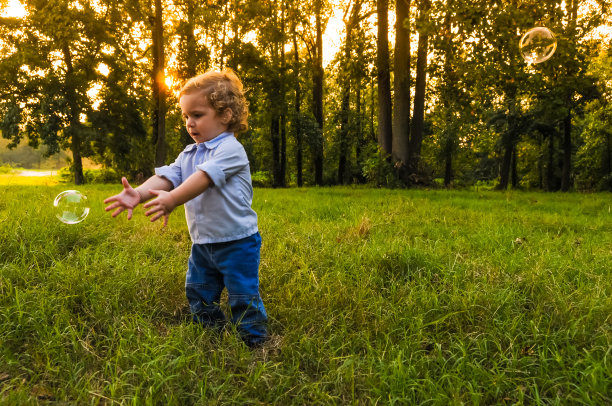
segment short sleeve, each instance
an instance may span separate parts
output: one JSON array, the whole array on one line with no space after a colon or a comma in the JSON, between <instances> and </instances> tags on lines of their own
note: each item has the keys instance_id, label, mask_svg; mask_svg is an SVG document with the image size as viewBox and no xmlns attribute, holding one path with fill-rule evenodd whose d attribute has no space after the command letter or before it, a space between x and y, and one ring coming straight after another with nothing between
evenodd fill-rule
<instances>
[{"instance_id":1,"label":"short sleeve","mask_svg":"<svg viewBox=\"0 0 612 406\"><path fill-rule=\"evenodd\" d=\"M197 166L197 169L201 170L207 173L216 187L221 187L226 184L227 180L232 176L239 172L243 168L248 165L248 158L242 145L236 139L230 139L231 141L220 144L216 149L212 157L204 163Z\"/></svg>"},{"instance_id":2,"label":"short sleeve","mask_svg":"<svg viewBox=\"0 0 612 406\"><path fill-rule=\"evenodd\" d=\"M155 168L155 175L163 177L167 179L172 183L174 188L178 187L183 181L182 177L181 164L184 156L184 152L181 152L173 164Z\"/></svg>"}]
</instances>

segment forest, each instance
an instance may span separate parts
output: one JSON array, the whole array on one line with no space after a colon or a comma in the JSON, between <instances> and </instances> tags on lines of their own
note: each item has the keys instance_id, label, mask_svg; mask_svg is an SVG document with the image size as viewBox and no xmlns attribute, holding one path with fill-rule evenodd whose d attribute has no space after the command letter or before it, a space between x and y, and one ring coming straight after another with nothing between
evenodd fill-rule
<instances>
[{"instance_id":1,"label":"forest","mask_svg":"<svg viewBox=\"0 0 612 406\"><path fill-rule=\"evenodd\" d=\"M519 188L552 191L612 191L612 21L609 1L509 0L349 0L342 2L319 0L137 0L115 1L25 0L23 16L0 16L0 132L15 147L24 139L33 147L44 147L47 155L66 149L71 152L70 170L77 185L85 182L82 159L88 158L114 173L137 181L150 175L155 167L169 163L192 141L185 130L175 96L186 79L210 69L233 68L245 84L249 106L249 130L237 136L248 152L255 186L286 187L316 185L364 184L387 187L457 187L487 185L498 189ZM521 56L518 43L523 33L536 26L548 27L558 43L554 55L544 63L528 64ZM331 21L335 18L342 26L331 48ZM333 56L324 64L324 50ZM0 0L0 12L9 5Z\"/></svg>"}]
</instances>

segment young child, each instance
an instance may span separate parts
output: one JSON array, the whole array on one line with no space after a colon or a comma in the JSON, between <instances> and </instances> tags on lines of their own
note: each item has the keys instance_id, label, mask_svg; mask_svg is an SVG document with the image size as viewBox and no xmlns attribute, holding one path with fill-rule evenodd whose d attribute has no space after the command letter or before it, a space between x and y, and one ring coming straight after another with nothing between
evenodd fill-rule
<instances>
[{"instance_id":1,"label":"young child","mask_svg":"<svg viewBox=\"0 0 612 406\"><path fill-rule=\"evenodd\" d=\"M103 200L108 204L106 211L114 210L112 218L127 210L127 218L131 220L133 209L139 204L145 202L146 214L153 222L163 217L166 226L170 213L178 206L184 204L189 232L193 243L188 264L185 287L193 320L209 327L219 327L227 321L219 306L222 289L227 288L232 319L245 343L252 348L267 340L267 315L260 295L258 274L261 240L257 224L257 215L251 207L253 192L248 159L245 150L233 134L246 130L248 112L242 84L233 71L226 69L220 72L211 71L188 80L180 91L179 102L188 132L196 143L187 146L172 164L155 169L155 175L136 188L132 188L126 178L122 178L123 192Z\"/></svg>"}]
</instances>

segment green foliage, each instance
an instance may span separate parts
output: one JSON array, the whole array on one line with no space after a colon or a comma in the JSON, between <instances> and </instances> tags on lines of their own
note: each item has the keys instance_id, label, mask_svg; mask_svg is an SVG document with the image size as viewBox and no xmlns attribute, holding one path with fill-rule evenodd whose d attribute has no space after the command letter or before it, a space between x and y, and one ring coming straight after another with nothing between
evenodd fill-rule
<instances>
[{"instance_id":1,"label":"green foliage","mask_svg":"<svg viewBox=\"0 0 612 406\"><path fill-rule=\"evenodd\" d=\"M95 184L108 184L110 183L115 184L120 183L122 175L112 168L102 168L100 169L85 169L83 172L86 183ZM61 168L58 172L58 174L61 183L72 183L74 178L73 166Z\"/></svg>"},{"instance_id":2,"label":"green foliage","mask_svg":"<svg viewBox=\"0 0 612 406\"><path fill-rule=\"evenodd\" d=\"M401 23L410 33L409 42L416 43L419 29L429 35L426 118L427 129L421 151L422 167L451 186L471 185L480 180L498 179L504 186L515 167L519 186L557 190L569 176L580 190L606 189L609 181L601 141L607 120L592 107L610 105L608 44L600 43L595 34L610 18L608 2L472 0L412 2L411 16ZM335 5L320 1L257 2L245 0L228 2L168 1L164 17L166 71L172 79L166 124L167 161L171 161L191 141L184 128L174 95L186 79L211 68L232 67L244 81L250 112L250 131L242 137L254 171L272 173L274 184L295 184L299 165L304 184L314 184L320 174L327 185L339 182L364 183L364 167L369 184L396 186L392 170L372 154L377 145L377 64L375 3L352 0L344 5L343 30L333 42L340 45L324 73L324 106L319 106L319 88L313 85L318 73L315 14L327 22ZM28 14L23 18L2 18L0 28L0 131L14 146L25 140L33 147L45 146L47 154L77 148L75 159L86 157L135 179L152 174L156 140L152 139L154 122L151 89L151 1L108 2L98 8L87 2L55 1L24 1ZM527 65L521 58L518 45L521 34L535 25L545 25L554 32L559 43L555 55L543 64ZM413 78L417 47L410 47L411 72L402 72ZM323 113L323 128L313 119L315 107ZM492 111L499 115L497 125L486 128ZM566 171L558 167L564 156L571 156ZM571 134L572 146L562 140L565 134ZM568 116L571 129L564 133ZM405 94L415 91L412 82Z\"/></svg>"},{"instance_id":3,"label":"green foliage","mask_svg":"<svg viewBox=\"0 0 612 406\"><path fill-rule=\"evenodd\" d=\"M612 371L610 367L612 292L609 257L612 243L609 194L565 194L392 190L357 188L256 189L254 207L259 215L262 237L261 290L270 319L271 340L262 348L250 352L231 329L213 333L189 322L183 283L190 245L182 209L172 213L167 229L148 221L139 207L130 222L123 216L113 220L103 209L102 199L120 190L120 185L82 186L92 209L85 222L70 226L58 223L50 207L54 196L66 186L52 187L4 187L0 199L0 287L0 404L33 404L51 402L62 404L114 403L179 405L204 404L281 404L286 405L387 404L575 404L606 405L612 401Z\"/></svg>"},{"instance_id":4,"label":"green foliage","mask_svg":"<svg viewBox=\"0 0 612 406\"><path fill-rule=\"evenodd\" d=\"M272 177L269 172L265 171L259 171L252 174L251 173L251 178L253 186L256 187L271 187L272 185Z\"/></svg>"},{"instance_id":5,"label":"green foliage","mask_svg":"<svg viewBox=\"0 0 612 406\"><path fill-rule=\"evenodd\" d=\"M369 157L365 160L363 168L363 174L370 185L377 187L385 187L394 188L403 186L398 176L393 163L389 157L384 152L378 149L369 153Z\"/></svg>"},{"instance_id":6,"label":"green foliage","mask_svg":"<svg viewBox=\"0 0 612 406\"><path fill-rule=\"evenodd\" d=\"M14 172L15 170L12 166L8 164L5 164L0 166L0 174L9 174Z\"/></svg>"}]
</instances>

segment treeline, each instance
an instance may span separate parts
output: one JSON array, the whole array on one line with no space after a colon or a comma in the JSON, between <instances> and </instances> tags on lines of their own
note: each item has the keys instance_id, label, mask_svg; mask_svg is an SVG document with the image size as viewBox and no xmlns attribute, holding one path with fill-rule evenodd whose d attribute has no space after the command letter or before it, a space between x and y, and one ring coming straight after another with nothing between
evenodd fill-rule
<instances>
[{"instance_id":1,"label":"treeline","mask_svg":"<svg viewBox=\"0 0 612 406\"><path fill-rule=\"evenodd\" d=\"M27 15L23 18L0 17L0 132L16 146L25 137L31 146L46 145L48 155L63 149L70 149L75 183L84 183L82 160L86 157L137 180L151 174L154 167L170 162L191 140L184 129L174 94L185 79L210 69L229 67L236 71L246 85L250 111L249 130L238 137L246 148L258 183L277 187L361 183L389 186L429 185L435 182L451 187L487 182L501 189L520 187L548 190L612 190L612 49L609 36L601 36L601 27L610 26L610 1L422 0L349 0L336 4L322 0L205 0L49 1L25 0ZM520 36L533 26L546 26L556 34L557 49L550 61L530 66L522 59L518 47ZM325 33L333 11L342 16L342 42L332 63L324 66Z\"/></svg>"}]
</instances>

